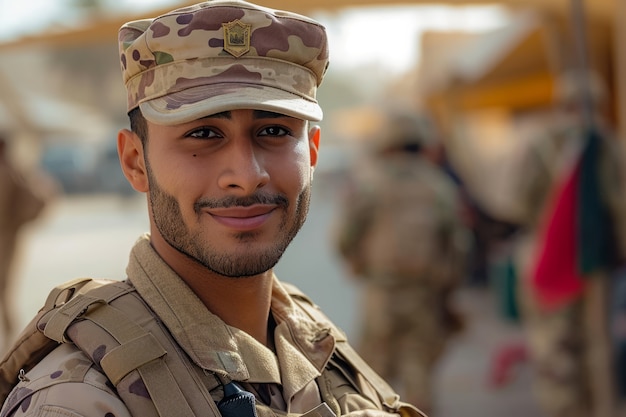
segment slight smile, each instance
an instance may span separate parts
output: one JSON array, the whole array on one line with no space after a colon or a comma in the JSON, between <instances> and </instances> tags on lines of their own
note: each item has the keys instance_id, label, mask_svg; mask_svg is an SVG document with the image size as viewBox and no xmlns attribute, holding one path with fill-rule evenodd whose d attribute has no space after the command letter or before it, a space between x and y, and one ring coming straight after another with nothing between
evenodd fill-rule
<instances>
[{"instance_id":1,"label":"slight smile","mask_svg":"<svg viewBox=\"0 0 626 417\"><path fill-rule=\"evenodd\" d=\"M217 222L227 227L240 231L249 231L260 227L270 218L272 213L279 206L273 205L255 205L247 207L214 208L207 211Z\"/></svg>"}]
</instances>

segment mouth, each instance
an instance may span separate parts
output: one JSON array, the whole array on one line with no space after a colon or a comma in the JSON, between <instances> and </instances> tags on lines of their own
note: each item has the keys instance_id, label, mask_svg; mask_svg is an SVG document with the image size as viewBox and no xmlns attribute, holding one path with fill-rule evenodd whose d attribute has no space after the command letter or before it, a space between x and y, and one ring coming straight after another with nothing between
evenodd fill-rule
<instances>
[{"instance_id":1,"label":"mouth","mask_svg":"<svg viewBox=\"0 0 626 417\"><path fill-rule=\"evenodd\" d=\"M248 231L259 228L268 221L274 211L279 206L275 205L254 205L249 207L238 206L223 208L214 208L207 210L208 214L219 223L231 229L239 231Z\"/></svg>"}]
</instances>

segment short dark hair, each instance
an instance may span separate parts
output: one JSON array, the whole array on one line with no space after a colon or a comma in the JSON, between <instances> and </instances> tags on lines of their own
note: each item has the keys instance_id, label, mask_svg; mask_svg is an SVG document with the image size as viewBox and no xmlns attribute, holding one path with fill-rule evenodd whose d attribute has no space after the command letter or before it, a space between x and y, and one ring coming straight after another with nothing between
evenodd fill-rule
<instances>
[{"instance_id":1,"label":"short dark hair","mask_svg":"<svg viewBox=\"0 0 626 417\"><path fill-rule=\"evenodd\" d=\"M146 144L148 133L147 123L139 108L138 107L131 110L128 114L130 125L131 130L139 137L144 145Z\"/></svg>"}]
</instances>

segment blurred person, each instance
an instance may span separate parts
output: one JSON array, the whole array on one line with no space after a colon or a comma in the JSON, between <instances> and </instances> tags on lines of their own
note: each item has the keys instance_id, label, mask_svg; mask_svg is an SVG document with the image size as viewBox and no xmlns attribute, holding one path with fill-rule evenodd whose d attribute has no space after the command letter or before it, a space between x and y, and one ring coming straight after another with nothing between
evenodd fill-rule
<instances>
[{"instance_id":1,"label":"blurred person","mask_svg":"<svg viewBox=\"0 0 626 417\"><path fill-rule=\"evenodd\" d=\"M20 233L24 226L34 220L42 213L48 198L43 191L48 184L44 181L34 184L13 162L10 154L9 143L5 136L0 133L0 305L3 342L5 345L14 332L14 324L12 315L13 305L12 301L13 279L15 259L19 241Z\"/></svg>"},{"instance_id":2,"label":"blurred person","mask_svg":"<svg viewBox=\"0 0 626 417\"><path fill-rule=\"evenodd\" d=\"M433 408L433 371L451 335L461 329L462 319L454 309L452 296L463 280L470 237L461 220L461 203L458 190L447 174L431 160L429 151L438 139L433 124L425 115L385 109L384 121L366 142L364 155L354 163L343 197L342 211L337 219L335 242L338 251L357 280L363 284L360 339L358 350L369 363L410 401L429 413Z\"/></svg>"},{"instance_id":3,"label":"blurred person","mask_svg":"<svg viewBox=\"0 0 626 417\"><path fill-rule=\"evenodd\" d=\"M503 219L487 210L466 184L466 180L455 167L449 156L445 145L440 142L433 151L428 153L433 155L433 159L450 177L457 186L462 204L462 219L472 235L471 244L471 252L468 263L467 283L472 287L485 288L491 285L490 275L492 267L491 263L495 252L499 252L501 247L506 244L515 233L518 227L514 222Z\"/></svg>"},{"instance_id":4,"label":"blurred person","mask_svg":"<svg viewBox=\"0 0 626 417\"><path fill-rule=\"evenodd\" d=\"M235 0L212 0L172 11L156 18L126 23L119 32L121 67L127 91L130 128L118 133L118 152L124 174L135 190L146 194L151 233L139 238L131 252L125 281L76 280L56 288L14 352L0 361L0 393L17 382L0 411L1 416L69 415L74 416L214 416L235 417L304 416L424 416L414 407L404 402L352 349L345 337L308 297L275 276L272 270L305 221L309 206L312 178L319 157L320 128L312 124L323 118L315 95L328 67L329 54L325 27L307 17Z\"/></svg>"},{"instance_id":5,"label":"blurred person","mask_svg":"<svg viewBox=\"0 0 626 417\"><path fill-rule=\"evenodd\" d=\"M523 211L523 231L517 248L517 272L519 276L519 306L528 341L529 356L536 370L535 389L541 405L550 417L611 417L615 409L615 389L612 371L607 311L610 275L624 258L624 223L626 212L623 207L624 183L620 170L621 152L606 120L608 93L604 81L595 72L567 71L557 79L555 91L555 111L551 126L547 126L544 134L533 140L523 156L517 189Z\"/></svg>"}]
</instances>

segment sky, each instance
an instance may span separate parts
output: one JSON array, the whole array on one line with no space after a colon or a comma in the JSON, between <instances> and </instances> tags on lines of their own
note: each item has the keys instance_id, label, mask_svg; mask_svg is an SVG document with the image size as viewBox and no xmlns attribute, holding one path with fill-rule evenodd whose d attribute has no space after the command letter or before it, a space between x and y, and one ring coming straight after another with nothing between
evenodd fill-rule
<instances>
[{"instance_id":1,"label":"sky","mask_svg":"<svg viewBox=\"0 0 626 417\"><path fill-rule=\"evenodd\" d=\"M419 59L419 35L425 30L457 30L474 32L490 30L500 27L506 23L508 16L503 9L495 7L455 7L438 5L408 7L404 6L388 7L375 7L356 9L348 9L334 18L329 18L328 27L333 64L353 66L368 64L387 65L391 71L402 72L415 65Z\"/></svg>"},{"instance_id":2,"label":"sky","mask_svg":"<svg viewBox=\"0 0 626 417\"><path fill-rule=\"evenodd\" d=\"M496 28L506 24L507 15L502 9L492 6L470 7L431 6L349 8L335 14L321 13L311 15L327 26L333 65L345 69L370 64L380 65L396 73L402 72L415 65L419 59L419 34L426 30L453 30L482 31ZM0 0L0 42L40 32L53 23L75 25L75 16L63 9L63 2L58 0L30 0L26 1ZM114 9L140 13L144 11L148 14L151 9L172 5L177 8L174 0L108 0ZM61 17L65 16L65 23Z\"/></svg>"}]
</instances>

